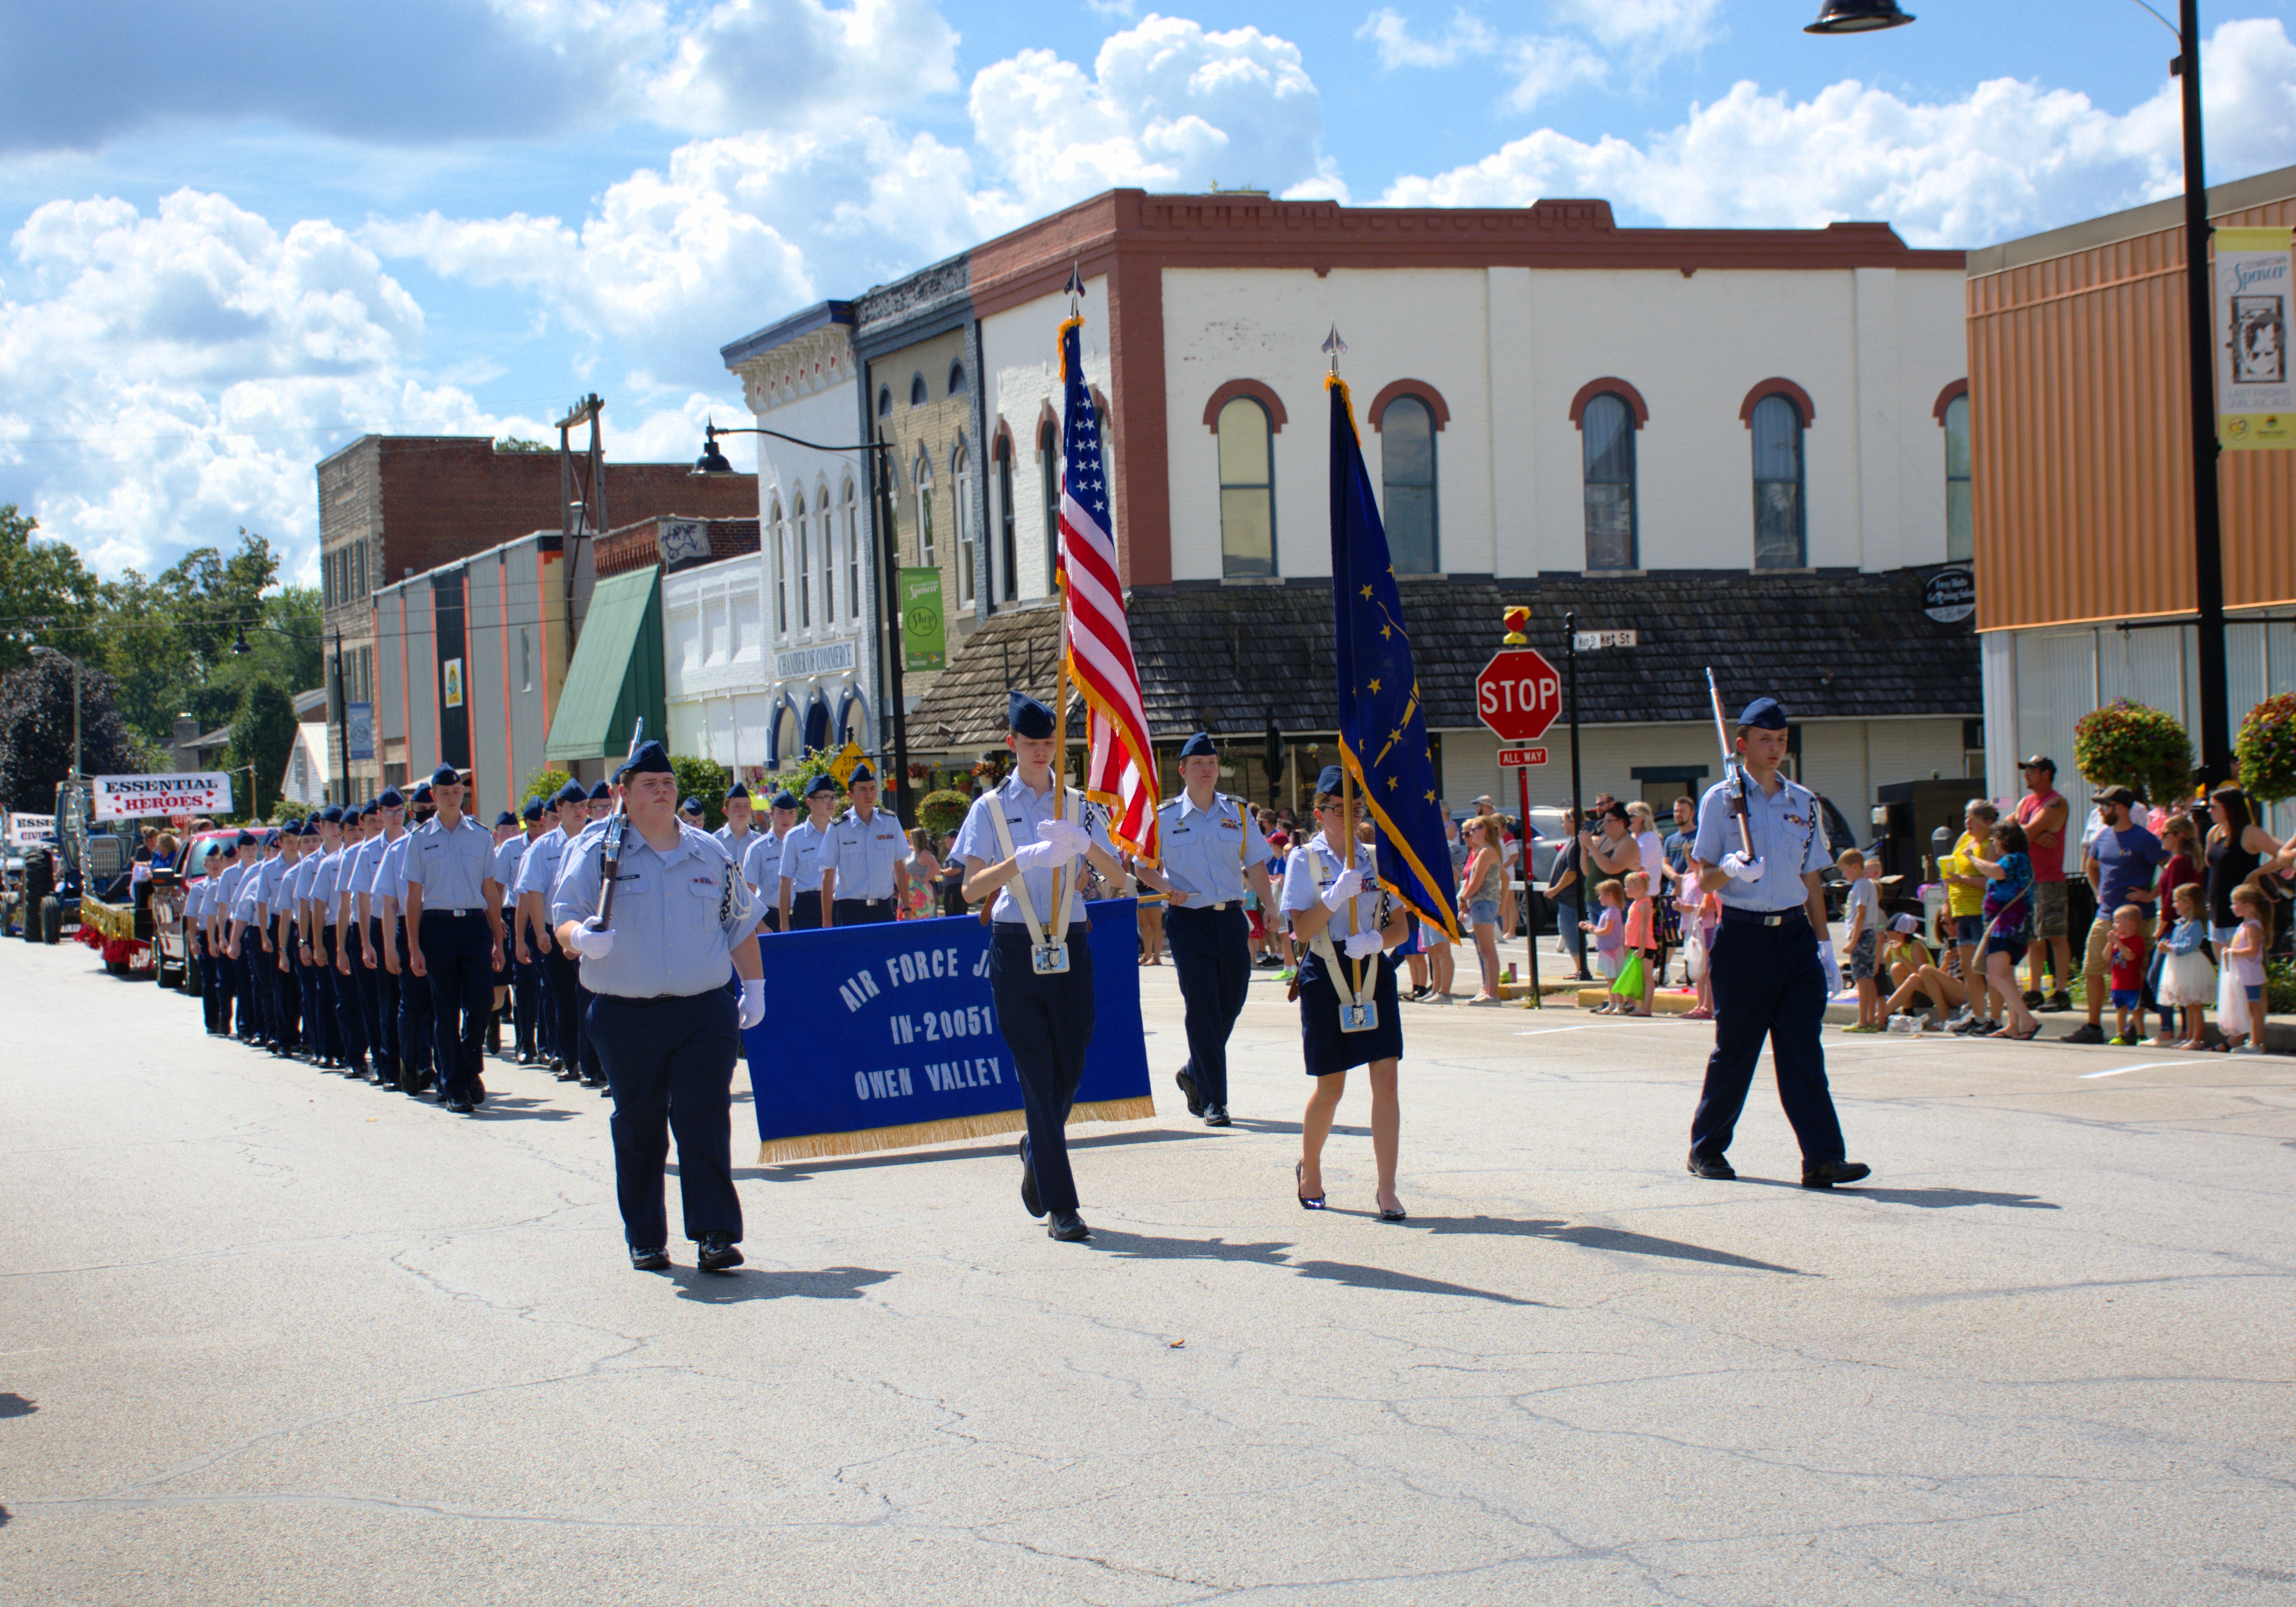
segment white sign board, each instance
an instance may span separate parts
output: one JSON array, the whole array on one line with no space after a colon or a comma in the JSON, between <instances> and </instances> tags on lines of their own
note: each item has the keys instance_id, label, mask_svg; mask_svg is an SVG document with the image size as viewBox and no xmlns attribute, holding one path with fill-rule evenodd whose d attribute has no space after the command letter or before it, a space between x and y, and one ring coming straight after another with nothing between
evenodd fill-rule
<instances>
[{"instance_id":1,"label":"white sign board","mask_svg":"<svg viewBox=\"0 0 2296 1607\"><path fill-rule=\"evenodd\" d=\"M1573 644L1575 651L1587 652L1613 647L1631 648L1637 645L1637 632L1634 630L1618 631L1583 631L1575 633Z\"/></svg>"},{"instance_id":2,"label":"white sign board","mask_svg":"<svg viewBox=\"0 0 2296 1607\"><path fill-rule=\"evenodd\" d=\"M155 816L227 814L234 808L229 775L218 772L100 776L92 780L94 801L94 820L132 819Z\"/></svg>"},{"instance_id":3,"label":"white sign board","mask_svg":"<svg viewBox=\"0 0 2296 1607\"><path fill-rule=\"evenodd\" d=\"M6 841L9 846L28 847L53 840L56 818L52 815L9 812L6 824Z\"/></svg>"}]
</instances>

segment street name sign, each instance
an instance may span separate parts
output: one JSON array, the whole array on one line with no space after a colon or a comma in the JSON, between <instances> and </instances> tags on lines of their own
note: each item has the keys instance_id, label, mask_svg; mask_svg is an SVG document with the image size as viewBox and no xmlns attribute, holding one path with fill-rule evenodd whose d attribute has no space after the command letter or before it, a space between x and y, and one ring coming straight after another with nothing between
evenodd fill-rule
<instances>
[{"instance_id":1,"label":"street name sign","mask_svg":"<svg viewBox=\"0 0 2296 1607\"><path fill-rule=\"evenodd\" d=\"M1502 748L1497 753L1497 763L1500 768L1509 768L1544 766L1548 762L1547 750L1543 747Z\"/></svg>"}]
</instances>

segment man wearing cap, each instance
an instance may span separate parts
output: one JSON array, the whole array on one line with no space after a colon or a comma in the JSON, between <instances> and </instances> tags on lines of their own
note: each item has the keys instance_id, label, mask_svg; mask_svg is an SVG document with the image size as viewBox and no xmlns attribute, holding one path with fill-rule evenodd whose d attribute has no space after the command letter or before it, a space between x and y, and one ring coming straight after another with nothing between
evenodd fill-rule
<instances>
[{"instance_id":1,"label":"man wearing cap","mask_svg":"<svg viewBox=\"0 0 2296 1607\"><path fill-rule=\"evenodd\" d=\"M522 832L512 841L518 852L509 863L507 880L496 870L504 898L503 916L508 937L512 971L512 1011L516 1062L522 1066L534 1064L539 1059L542 975L538 955L529 947L520 917L518 887L526 857L542 837L555 834L555 807L553 799L528 799L521 812Z\"/></svg>"},{"instance_id":2,"label":"man wearing cap","mask_svg":"<svg viewBox=\"0 0 2296 1607\"><path fill-rule=\"evenodd\" d=\"M589 823L601 826L612 815L615 800L614 788L609 782L603 779L592 786L587 795Z\"/></svg>"},{"instance_id":3,"label":"man wearing cap","mask_svg":"<svg viewBox=\"0 0 2296 1607\"><path fill-rule=\"evenodd\" d=\"M676 818L676 777L659 742L643 743L625 771L626 826L610 914L599 916L605 843L584 839L567 849L550 910L560 945L579 956L582 984L592 995L585 1023L611 1085L617 1193L631 1265L643 1271L669 1267L663 1192L669 1136L676 1136L685 1231L700 1246L696 1265L705 1272L728 1271L741 1264L742 1213L730 1168L730 1085L742 1031L763 1020L765 998L758 947L750 939L757 924L756 903L722 843ZM738 1002L725 987L729 967L742 981Z\"/></svg>"},{"instance_id":4,"label":"man wearing cap","mask_svg":"<svg viewBox=\"0 0 2296 1607\"><path fill-rule=\"evenodd\" d=\"M2124 906L2136 908L2145 954L2150 956L2157 910L2155 887L2169 854L2159 840L2132 812L2141 800L2136 791L2116 784L2098 791L2094 798L2102 823L2084 844L2084 873L2096 896L2096 913L2084 947L2087 1022L2065 1037L2065 1043L2104 1043L2101 1014L2110 991L2109 955L2116 912Z\"/></svg>"},{"instance_id":5,"label":"man wearing cap","mask_svg":"<svg viewBox=\"0 0 2296 1607\"><path fill-rule=\"evenodd\" d=\"M783 932L826 928L833 923L835 873L834 815L837 789L833 778L822 772L807 785L805 799L809 817L792 830L783 842L776 896L781 928Z\"/></svg>"},{"instance_id":6,"label":"man wearing cap","mask_svg":"<svg viewBox=\"0 0 2296 1607\"><path fill-rule=\"evenodd\" d=\"M368 1040L364 1015L363 972L357 962L359 939L353 931L357 901L352 881L369 836L365 827L376 819L353 804L343 808L342 843L320 886L329 894L319 909L325 931L331 987L334 998L337 1037L344 1053L346 1076L361 1080L367 1075Z\"/></svg>"},{"instance_id":7,"label":"man wearing cap","mask_svg":"<svg viewBox=\"0 0 2296 1607\"><path fill-rule=\"evenodd\" d=\"M2064 1012L2071 1007L2069 988L2072 970L2066 880L2065 840L2070 805L2054 788L2055 765L2048 757L2034 753L2019 766L2027 791L2016 807L2013 817L2025 830L2033 872L2031 942L2028 951L2027 1007ZM2045 996L2041 982L2045 963L2054 976L2054 991Z\"/></svg>"},{"instance_id":8,"label":"man wearing cap","mask_svg":"<svg viewBox=\"0 0 2296 1607\"><path fill-rule=\"evenodd\" d=\"M1210 734L1199 731L1182 746L1178 766L1184 791L1158 811L1161 866L1136 865L1139 879L1168 896L1165 925L1185 1004L1188 1061L1175 1078L1191 1112L1212 1127L1229 1126L1226 1044L1247 996L1250 977L1248 923L1242 901L1248 884L1266 911L1275 906L1266 866L1273 850L1238 802L1216 791L1220 760Z\"/></svg>"},{"instance_id":9,"label":"man wearing cap","mask_svg":"<svg viewBox=\"0 0 2296 1607\"><path fill-rule=\"evenodd\" d=\"M301 953L307 957L308 981L306 993L307 1018L316 1022L312 1034L324 1068L343 1069L348 1055L342 1039L332 953L333 910L344 852L341 808L329 804L317 816L319 850L302 890Z\"/></svg>"},{"instance_id":10,"label":"man wearing cap","mask_svg":"<svg viewBox=\"0 0 2296 1607\"><path fill-rule=\"evenodd\" d=\"M533 956L542 979L540 1045L560 1082L579 1081L583 1074L579 1016L584 1004L575 960L553 938L549 906L566 849L585 832L588 799L578 783L569 782L554 798L556 828L539 834L522 860L515 889L521 949Z\"/></svg>"},{"instance_id":11,"label":"man wearing cap","mask_svg":"<svg viewBox=\"0 0 2296 1607\"><path fill-rule=\"evenodd\" d=\"M434 1057L443 1104L458 1114L470 1115L485 1096L482 1078L484 1039L494 979L503 969L502 891L493 874L495 843L488 831L460 810L464 784L452 767L441 765L431 779L436 818L412 835L403 873L406 886L405 913L409 931L410 970L430 983L433 1014Z\"/></svg>"},{"instance_id":12,"label":"man wearing cap","mask_svg":"<svg viewBox=\"0 0 2296 1607\"><path fill-rule=\"evenodd\" d=\"M220 1036L244 1035L250 1003L240 992L238 969L231 946L233 909L254 840L250 833L241 830L231 843L226 861L208 873L209 890L202 908L209 962L207 985L217 992L217 1011L210 1030ZM239 1025L234 1028L234 1007L236 1002Z\"/></svg>"},{"instance_id":13,"label":"man wearing cap","mask_svg":"<svg viewBox=\"0 0 2296 1607\"><path fill-rule=\"evenodd\" d=\"M271 940L266 968L275 1002L276 1037L273 1052L291 1058L299 1053L303 1037L299 984L294 967L296 954L294 883L305 854L300 822L288 822L278 830L282 852L266 874L265 899L268 906L266 935Z\"/></svg>"},{"instance_id":14,"label":"man wearing cap","mask_svg":"<svg viewBox=\"0 0 2296 1607\"><path fill-rule=\"evenodd\" d=\"M528 840L518 816L507 810L499 811L493 826L491 865L501 902L497 946L503 955L491 996L491 1008L485 1031L485 1054L501 1055L501 1029L504 1019L511 1013L511 992L516 973L510 952L510 932L512 922L512 893L520 860Z\"/></svg>"},{"instance_id":15,"label":"man wearing cap","mask_svg":"<svg viewBox=\"0 0 2296 1607\"><path fill-rule=\"evenodd\" d=\"M1048 1216L1047 1234L1064 1242L1088 1240L1067 1152L1065 1127L1082 1075L1095 1021L1093 962L1081 911L1075 906L1075 862L1080 855L1113 884L1124 874L1099 813L1052 773L1057 742L1052 709L1024 693L1008 693L1008 743L1018 761L1005 781L973 800L959 833L955 853L966 867L963 889L969 903L993 902L989 972L999 1033L1009 1047L1021 1086L1028 1130L1021 1146L1022 1203L1031 1216Z\"/></svg>"},{"instance_id":16,"label":"man wearing cap","mask_svg":"<svg viewBox=\"0 0 2296 1607\"><path fill-rule=\"evenodd\" d=\"M271 981L273 957L265 881L273 878L281 847L278 831L266 827L258 832L258 851L239 887L234 909L233 955L241 966L241 988L253 1002L253 1030L249 1041L263 1047L276 1042L275 993Z\"/></svg>"},{"instance_id":17,"label":"man wearing cap","mask_svg":"<svg viewBox=\"0 0 2296 1607\"><path fill-rule=\"evenodd\" d=\"M754 811L752 800L744 783L737 779L729 787L722 802L726 823L712 833L725 846L737 866L742 865L754 833Z\"/></svg>"},{"instance_id":18,"label":"man wearing cap","mask_svg":"<svg viewBox=\"0 0 2296 1607\"><path fill-rule=\"evenodd\" d=\"M363 812L369 834L348 873L350 896L346 909L358 939L354 973L360 985L360 1010L377 1086L401 1087L404 1076L398 1034L400 975L384 962L391 951L386 937L382 873L388 851L404 834L405 799L396 787L387 787Z\"/></svg>"},{"instance_id":19,"label":"man wearing cap","mask_svg":"<svg viewBox=\"0 0 2296 1607\"><path fill-rule=\"evenodd\" d=\"M428 781L419 783L408 798L408 829L388 844L375 879L383 922L385 970L396 981L398 1046L400 1091L415 1097L432 1087L436 1075L431 989L427 980L413 967L415 955L405 915L407 896L406 871L416 832L428 823L433 811L433 787Z\"/></svg>"},{"instance_id":20,"label":"man wearing cap","mask_svg":"<svg viewBox=\"0 0 2296 1607\"><path fill-rule=\"evenodd\" d=\"M763 910L762 929L777 932L783 930L778 907L780 865L789 834L794 830L800 807L795 794L784 787L771 799L768 828L750 832L740 863L744 879L759 896Z\"/></svg>"},{"instance_id":21,"label":"man wearing cap","mask_svg":"<svg viewBox=\"0 0 2296 1607\"><path fill-rule=\"evenodd\" d=\"M1785 712L1774 699L1762 696L1746 706L1735 728L1734 749L1742 769L1747 852L1736 815L1741 777L1732 774L1704 792L1692 860L1703 890L1720 893L1723 917L1710 955L1717 1035L1693 1120L1687 1169L1699 1177L1726 1180L1736 1177L1726 1157L1765 1041L1769 1042L1781 1100L1802 1150L1802 1186L1819 1189L1865 1178L1871 1168L1849 1161L1825 1077L1819 1032L1826 1001L1841 983L1828 931L1822 874L1830 861L1816 795L1778 773L1790 741Z\"/></svg>"},{"instance_id":22,"label":"man wearing cap","mask_svg":"<svg viewBox=\"0 0 2296 1607\"><path fill-rule=\"evenodd\" d=\"M869 766L862 762L853 769L847 783L851 806L834 825L831 850L835 872L834 924L892 922L907 900L909 878L906 865L906 840L897 818L877 808L879 785Z\"/></svg>"}]
</instances>

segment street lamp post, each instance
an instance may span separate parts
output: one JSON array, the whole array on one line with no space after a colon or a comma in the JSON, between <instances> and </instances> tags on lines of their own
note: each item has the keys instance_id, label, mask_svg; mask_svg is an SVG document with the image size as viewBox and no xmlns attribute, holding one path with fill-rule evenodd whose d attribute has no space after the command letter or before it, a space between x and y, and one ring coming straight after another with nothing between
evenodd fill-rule
<instances>
[{"instance_id":1,"label":"street lamp post","mask_svg":"<svg viewBox=\"0 0 2296 1607\"><path fill-rule=\"evenodd\" d=\"M714 478L736 472L716 443L720 437L739 434L764 435L813 451L862 453L878 524L884 536L879 552L873 556L872 568L881 575L881 639L885 653L885 701L890 704L893 752L893 810L906 829L915 821L908 772L902 652L900 644L898 544L892 520L890 441L881 439L856 445L826 446L761 427L719 428L706 422L704 447L691 474L697 478Z\"/></svg>"},{"instance_id":2,"label":"street lamp post","mask_svg":"<svg viewBox=\"0 0 2296 1607\"><path fill-rule=\"evenodd\" d=\"M81 666L77 658L46 645L33 645L28 650L32 657L62 659L71 666L73 679L73 740L71 781L76 784L81 775L82 751L81 686Z\"/></svg>"},{"instance_id":3,"label":"street lamp post","mask_svg":"<svg viewBox=\"0 0 2296 1607\"><path fill-rule=\"evenodd\" d=\"M2198 0L2179 0L2179 20L2174 27L2145 0L2134 0L2177 37L2180 53L2170 61L2170 72L2180 81L2183 152L2194 546L2200 709L2201 772L2210 786L2234 778L2223 580L2214 365L2213 299L2209 256L2210 233L2205 178ZM1818 17L1804 31L1824 36L1895 28L1915 20L1891 0L1824 0Z\"/></svg>"}]
</instances>

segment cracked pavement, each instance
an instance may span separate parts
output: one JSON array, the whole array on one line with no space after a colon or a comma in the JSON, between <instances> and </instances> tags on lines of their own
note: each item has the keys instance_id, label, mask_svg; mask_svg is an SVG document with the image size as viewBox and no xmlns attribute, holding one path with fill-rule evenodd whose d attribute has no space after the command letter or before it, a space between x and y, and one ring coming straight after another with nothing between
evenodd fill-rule
<instances>
[{"instance_id":1,"label":"cracked pavement","mask_svg":"<svg viewBox=\"0 0 2296 1607\"><path fill-rule=\"evenodd\" d=\"M1090 1246L1054 1244L1019 1209L1012 1139L737 1170L749 1228L739 1275L628 1270L615 1213L604 1101L492 1061L493 1105L470 1119L202 1036L192 1002L102 974L84 949L0 948L0 1603L826 1602L1164 1603L2282 1603L2295 1578L2296 1061L1827 1035L1829 1066L1865 1188L1807 1193L1775 1094L1759 1081L1734 1154L1741 1183L1699 1182L1681 1164L1708 1039L1693 1023L1406 1005L1401 1226L1374 1220L1365 1089L1351 1086L1324 1162L1332 1209L1310 1216L1290 1199L1301 1102L1296 1013L1262 973L1234 1040L1233 1130L1190 1122L1169 1081L1185 1052L1171 970L1141 972L1158 1119L1074 1129Z\"/></svg>"}]
</instances>

